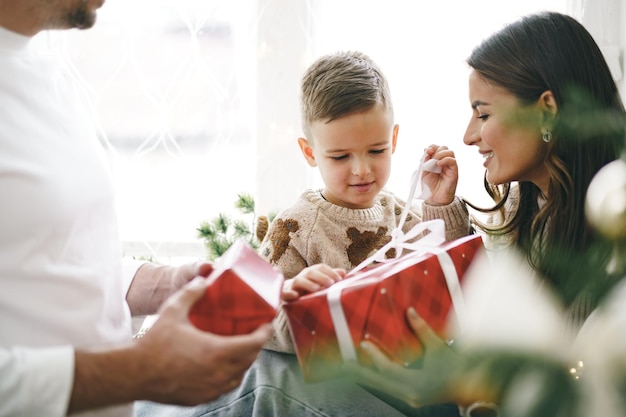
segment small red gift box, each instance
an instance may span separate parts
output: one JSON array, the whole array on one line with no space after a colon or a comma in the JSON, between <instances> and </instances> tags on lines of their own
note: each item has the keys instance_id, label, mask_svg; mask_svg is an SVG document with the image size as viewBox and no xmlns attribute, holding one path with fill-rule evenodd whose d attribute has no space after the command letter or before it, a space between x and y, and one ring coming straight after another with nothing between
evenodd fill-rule
<instances>
[{"instance_id":1,"label":"small red gift box","mask_svg":"<svg viewBox=\"0 0 626 417\"><path fill-rule=\"evenodd\" d=\"M283 274L257 254L255 250L244 240L237 240L220 258L214 265L214 270L207 278L210 282L203 297L190 309L189 318L192 323L200 329L217 334L226 335L246 334L254 330L263 323L271 322L275 316L280 305L280 297L284 278Z\"/></svg>"},{"instance_id":2,"label":"small red gift box","mask_svg":"<svg viewBox=\"0 0 626 417\"><path fill-rule=\"evenodd\" d=\"M370 364L367 355L358 347L361 341L368 340L374 343L393 360L406 366L416 362L422 354L421 344L410 328L406 320L406 310L412 305L421 317L441 336L445 337L448 315L453 304L458 315L463 306L460 282L471 262L484 247L480 235L470 235L442 245L429 253L416 252L383 262L358 272L322 291L304 296L293 302L285 303L284 306L299 362L306 382L313 382L338 376L342 363L347 360L356 360L366 365Z\"/></svg>"}]
</instances>

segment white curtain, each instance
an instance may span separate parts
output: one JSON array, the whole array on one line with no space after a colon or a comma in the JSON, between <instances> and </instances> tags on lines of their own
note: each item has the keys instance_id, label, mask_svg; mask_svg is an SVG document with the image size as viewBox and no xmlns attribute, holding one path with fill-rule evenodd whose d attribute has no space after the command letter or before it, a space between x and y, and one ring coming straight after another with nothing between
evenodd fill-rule
<instances>
[{"instance_id":1,"label":"white curtain","mask_svg":"<svg viewBox=\"0 0 626 417\"><path fill-rule=\"evenodd\" d=\"M66 56L90 100L110 161L117 192L121 232L126 256L145 256L173 263L168 257L202 256L205 252L196 230L200 223L221 213L239 216L233 205L239 193L254 194L258 214L268 214L291 205L304 188L321 186L318 170L307 166L295 142L301 134L298 100L300 76L317 56L340 50L360 50L371 56L382 68L390 82L400 134L388 188L401 195L408 192L410 178L426 146L434 142L454 149L463 173L459 181L458 193L480 205L490 204L482 186L482 159L475 149L462 144L462 136L471 113L467 96L467 66L464 59L482 39L521 15L547 9L565 11L566 0L482 0L480 6L464 0L422 2L418 8L406 0L108 0L98 13L98 23L92 30L57 33L59 47ZM592 2L576 3L581 11Z\"/></svg>"}]
</instances>

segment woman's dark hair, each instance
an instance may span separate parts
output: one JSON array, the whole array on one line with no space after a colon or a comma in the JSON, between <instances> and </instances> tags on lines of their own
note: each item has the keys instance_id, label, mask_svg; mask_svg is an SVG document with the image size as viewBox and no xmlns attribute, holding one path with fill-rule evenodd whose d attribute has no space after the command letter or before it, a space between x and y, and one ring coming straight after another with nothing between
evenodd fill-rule
<instances>
[{"instance_id":1,"label":"woman's dark hair","mask_svg":"<svg viewBox=\"0 0 626 417\"><path fill-rule=\"evenodd\" d=\"M552 130L552 140L546 148L545 165L549 174L548 200L541 207L538 203L542 194L532 182L519 182L519 207L509 222L486 231L492 233L516 233L517 244L527 256L532 265L559 289L564 290L568 284L560 264L554 261L560 254L581 255L589 249L594 241L593 233L585 219L584 206L586 191L594 175L606 164L618 158L624 147L624 107L609 68L598 46L588 31L572 17L554 12L547 12L527 16L507 26L487 39L476 48L466 62L487 82L505 89L517 97L521 105L533 105L545 91L552 91L559 111L553 119L546 115ZM491 196L502 204L507 197L510 184L491 185L484 182Z\"/></svg>"}]
</instances>

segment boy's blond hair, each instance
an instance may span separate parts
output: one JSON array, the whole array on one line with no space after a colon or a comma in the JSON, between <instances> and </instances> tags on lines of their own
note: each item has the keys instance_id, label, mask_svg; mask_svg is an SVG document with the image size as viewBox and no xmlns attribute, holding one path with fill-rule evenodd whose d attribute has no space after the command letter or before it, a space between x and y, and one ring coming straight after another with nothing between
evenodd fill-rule
<instances>
[{"instance_id":1,"label":"boy's blond hair","mask_svg":"<svg viewBox=\"0 0 626 417\"><path fill-rule=\"evenodd\" d=\"M310 127L313 123L321 120L328 122L347 115L368 110L380 103L393 116L393 109L388 82L379 67L366 55L357 51L334 53L320 57L308 68L302 78L300 102L303 132L308 140L312 140Z\"/></svg>"}]
</instances>

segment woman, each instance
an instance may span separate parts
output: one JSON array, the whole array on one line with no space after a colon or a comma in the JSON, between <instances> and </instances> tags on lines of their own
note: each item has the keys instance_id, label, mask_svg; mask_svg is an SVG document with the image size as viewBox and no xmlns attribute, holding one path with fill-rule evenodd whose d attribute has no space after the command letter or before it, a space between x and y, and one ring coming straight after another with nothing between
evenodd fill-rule
<instances>
[{"instance_id":1,"label":"woman","mask_svg":"<svg viewBox=\"0 0 626 417\"><path fill-rule=\"evenodd\" d=\"M465 144L476 146L485 159L485 187L498 203L496 207L504 209L495 226L477 223L479 228L521 249L533 267L538 270L570 307L570 318L575 325L581 325L597 302L597 295L591 293L588 283L571 281L570 260L597 256L589 253L597 242L584 216L584 203L587 187L600 168L619 157L624 144L623 133L624 108L614 81L600 50L588 31L572 17L556 13L546 13L527 17L508 26L485 41L475 49L467 61L472 70L469 83L470 100L473 114L464 137ZM598 253L598 263L606 260ZM512 182L517 182L519 187L511 188Z\"/></svg>"},{"instance_id":2,"label":"woman","mask_svg":"<svg viewBox=\"0 0 626 417\"><path fill-rule=\"evenodd\" d=\"M470 65L469 90L472 115L464 137L464 143L476 147L484 157L485 187L496 203L494 209L482 210L469 203L474 209L492 214L487 222L475 221L476 228L486 234L486 244L491 251L511 246L519 250L542 279L561 299L567 308L567 321L577 330L613 284L605 272L611 250L593 232L585 219L584 211L586 190L595 174L608 163L618 158L624 147L624 131L625 111L613 78L599 48L587 30L574 19L566 15L551 12L527 16L507 26L487 39L474 50L466 62ZM405 369L390 362L375 346L364 343L379 368L391 378L381 379L381 375L362 368L355 369L361 381L415 404L436 400L472 401L478 399L501 401L517 366L513 366L508 373L499 364L528 362L530 358L512 358L509 354L474 357L472 361L451 354L442 342L414 312L407 313L408 321L429 352L436 351L424 363L433 365L417 371ZM544 372L550 372L555 379L563 377L565 370L534 360ZM565 379L561 387L568 386Z\"/></svg>"}]
</instances>

